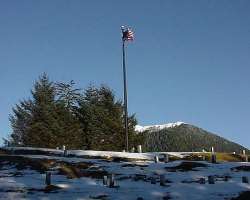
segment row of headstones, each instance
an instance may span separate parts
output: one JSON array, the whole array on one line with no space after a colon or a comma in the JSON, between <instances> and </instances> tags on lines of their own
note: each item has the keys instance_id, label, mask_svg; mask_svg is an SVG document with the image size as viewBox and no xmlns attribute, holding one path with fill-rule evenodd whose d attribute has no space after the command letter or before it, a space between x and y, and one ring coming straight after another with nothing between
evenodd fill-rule
<instances>
[{"instance_id":1,"label":"row of headstones","mask_svg":"<svg viewBox=\"0 0 250 200\"><path fill-rule=\"evenodd\" d=\"M104 186L113 187L118 187L118 185L116 181L115 180L115 176L114 174L110 174L108 175L104 175L103 178L103 184ZM45 183L47 186L50 185L51 185L51 172L46 172ZM165 187L166 183L165 175L160 175L160 185ZM208 184L215 184L215 176L208 176ZM244 183L249 184L249 180L248 177L244 176L242 178L242 183ZM206 179L204 178L200 178L199 182L200 184L204 184L206 183ZM157 183L156 178L151 178L151 184L155 184ZM224 181L228 181L229 177L227 176L225 176Z\"/></svg>"},{"instance_id":2,"label":"row of headstones","mask_svg":"<svg viewBox=\"0 0 250 200\"><path fill-rule=\"evenodd\" d=\"M142 145L138 145L136 150L135 147L132 147L130 151L130 153L142 153ZM126 152L124 149L123 152Z\"/></svg>"},{"instance_id":3,"label":"row of headstones","mask_svg":"<svg viewBox=\"0 0 250 200\"><path fill-rule=\"evenodd\" d=\"M68 152L65 145L63 145L61 149L63 151L63 155L64 157L68 156ZM60 150L60 148L58 147L56 147L56 150Z\"/></svg>"},{"instance_id":4,"label":"row of headstones","mask_svg":"<svg viewBox=\"0 0 250 200\"><path fill-rule=\"evenodd\" d=\"M115 176L114 174L111 174L103 176L103 185L111 187L116 187L118 186L115 181ZM52 173L50 172L46 172L45 177L45 185L47 186L51 185L52 181L51 182Z\"/></svg>"},{"instance_id":5,"label":"row of headstones","mask_svg":"<svg viewBox=\"0 0 250 200\"><path fill-rule=\"evenodd\" d=\"M244 150L242 150L241 154L242 154L246 161L247 163L248 161L248 155L246 155L246 151ZM138 153L142 153L142 145L138 145L137 147L137 151ZM215 156L215 152L214 147L211 147L212 158L213 157L214 154ZM134 147L131 149L131 153L134 153L135 152L135 148ZM204 150L203 148L203 152L207 152ZM217 158L213 158L212 159L212 160L215 159ZM236 154L234 151L233 154Z\"/></svg>"},{"instance_id":6,"label":"row of headstones","mask_svg":"<svg viewBox=\"0 0 250 200\"><path fill-rule=\"evenodd\" d=\"M115 181L115 176L116 175L112 174L111 175L103 177L103 184L104 186L113 187L118 187L118 185ZM160 182L160 186L166 186L166 181L165 174L164 176L163 174L159 176ZM215 176L210 176L212 175L208 176L208 184L215 184ZM249 180L248 177L244 176L242 178L242 183L244 183L249 184ZM200 178L199 182L200 184L204 184L206 183L206 179L204 178ZM156 178L152 177L151 180L151 184L155 184L157 183ZM225 176L224 181L228 181L229 179L229 177L227 176Z\"/></svg>"},{"instance_id":7,"label":"row of headstones","mask_svg":"<svg viewBox=\"0 0 250 200\"><path fill-rule=\"evenodd\" d=\"M63 145L61 150L63 151L63 155L66 156L68 155L68 153L66 149L66 147L67 146ZM137 148L137 153L142 153L142 145L138 145ZM131 150L131 153L135 153L135 149L134 146ZM60 148L58 147L55 148L58 150L60 150ZM122 151L125 152L125 150Z\"/></svg>"},{"instance_id":8,"label":"row of headstones","mask_svg":"<svg viewBox=\"0 0 250 200\"><path fill-rule=\"evenodd\" d=\"M212 175L208 176L208 184L215 184L215 176L210 176ZM248 185L249 181L248 177L244 176L242 178L242 183L247 183ZM200 178L199 183L201 184L205 184L206 182L205 178ZM226 175L224 178L224 181L228 181L229 179L228 175L227 177Z\"/></svg>"},{"instance_id":9,"label":"row of headstones","mask_svg":"<svg viewBox=\"0 0 250 200\"><path fill-rule=\"evenodd\" d=\"M65 145L63 145L61 150L63 151L63 156L66 156L64 157L68 156L68 152ZM138 153L142 153L142 146L140 145L137 146L137 151ZM135 148L133 147L131 151L131 153L135 153ZM60 150L60 148L58 147L55 148L58 150ZM122 151L125 152L125 150Z\"/></svg>"},{"instance_id":10,"label":"row of headstones","mask_svg":"<svg viewBox=\"0 0 250 200\"><path fill-rule=\"evenodd\" d=\"M118 185L115 180L115 176L114 174L110 174L108 175L104 175L103 178L103 184L104 186L113 187L118 187ZM51 176L52 176L51 172L46 172L45 183L47 186L50 185L51 185ZM163 186L164 186L166 182L165 175L160 175L160 185ZM151 179L151 184L156 184L156 179L154 178Z\"/></svg>"},{"instance_id":11,"label":"row of headstones","mask_svg":"<svg viewBox=\"0 0 250 200\"><path fill-rule=\"evenodd\" d=\"M169 154L163 154L163 162L168 163L169 161ZM154 157L154 162L157 163L159 162L159 157L160 156L156 155Z\"/></svg>"},{"instance_id":12,"label":"row of headstones","mask_svg":"<svg viewBox=\"0 0 250 200\"><path fill-rule=\"evenodd\" d=\"M118 187L118 185L116 181L115 180L115 175L114 174L110 174L108 175L104 175L103 178L103 185L106 186L111 187L109 188Z\"/></svg>"},{"instance_id":13,"label":"row of headstones","mask_svg":"<svg viewBox=\"0 0 250 200\"><path fill-rule=\"evenodd\" d=\"M216 154L214 150L214 147L211 147L211 161L212 163L216 163ZM248 155L246 155L246 151L244 150L242 150L242 154L244 158L244 161L247 162L248 162ZM62 147L63 152L63 156L67 156L68 154L67 149L66 151L66 147L64 144ZM169 162L169 156L168 154L164 154L164 162ZM137 146L137 151L138 153L142 153L142 146L140 145ZM155 163L159 162L159 157L157 156L154 157ZM131 151L133 153L135 152L135 148L133 147ZM203 160L205 160L205 156L203 156ZM55 148L58 150L59 150L59 147ZM205 152L205 150L202 151Z\"/></svg>"},{"instance_id":14,"label":"row of headstones","mask_svg":"<svg viewBox=\"0 0 250 200\"><path fill-rule=\"evenodd\" d=\"M136 153L134 152L141 153L142 153L142 145L138 145L137 147L137 151L135 151L135 147L132 147L131 152L132 153ZM66 146L64 144L61 149L61 150L65 151L66 150ZM58 150L60 150L60 148L58 147L55 148ZM123 151L125 151L124 149Z\"/></svg>"},{"instance_id":15,"label":"row of headstones","mask_svg":"<svg viewBox=\"0 0 250 200\"><path fill-rule=\"evenodd\" d=\"M115 175L113 174L109 174L111 175L105 176L103 178L103 184L104 186L113 187L118 187L117 181L116 183L115 180ZM160 175L160 184L161 186L165 186L166 182L165 175ZM156 178L151 178L151 184L156 184L157 180L156 182Z\"/></svg>"},{"instance_id":16,"label":"row of headstones","mask_svg":"<svg viewBox=\"0 0 250 200\"><path fill-rule=\"evenodd\" d=\"M212 163L216 163L216 154L214 150L214 147L211 147L211 161ZM248 155L247 155L245 150L241 150L243 151L241 153L243 157L245 162L248 162ZM232 153L235 154L235 152ZM203 151L204 153L204 150Z\"/></svg>"},{"instance_id":17,"label":"row of headstones","mask_svg":"<svg viewBox=\"0 0 250 200\"><path fill-rule=\"evenodd\" d=\"M211 149L211 161L212 163L216 163L217 162L216 155L216 154L213 147ZM163 162L167 163L168 161L169 163L169 156L168 154L164 154L164 157ZM248 157L245 152L245 150L243 150L242 153L246 163L247 161L248 163ZM154 162L157 163L159 162L159 156L155 155L154 158ZM203 160L205 160L205 156L204 155Z\"/></svg>"},{"instance_id":18,"label":"row of headstones","mask_svg":"<svg viewBox=\"0 0 250 200\"><path fill-rule=\"evenodd\" d=\"M246 150L242 150L241 149L240 154L245 155L246 155ZM215 152L213 145L210 150L212 151L210 152ZM204 148L202 151L203 152L207 152ZM234 154L236 154L236 152L231 152Z\"/></svg>"}]
</instances>

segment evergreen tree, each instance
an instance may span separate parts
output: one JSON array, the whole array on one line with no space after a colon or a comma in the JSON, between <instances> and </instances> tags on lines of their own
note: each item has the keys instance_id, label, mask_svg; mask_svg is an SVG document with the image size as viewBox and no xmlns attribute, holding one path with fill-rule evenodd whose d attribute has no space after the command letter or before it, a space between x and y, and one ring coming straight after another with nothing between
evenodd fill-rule
<instances>
[{"instance_id":1,"label":"evergreen tree","mask_svg":"<svg viewBox=\"0 0 250 200\"><path fill-rule=\"evenodd\" d=\"M75 84L76 83L72 80L68 83L58 82L55 84L56 88L57 96L58 96L58 100L63 102L68 109L72 109L74 107L81 96L80 91L82 90L78 88L74 88Z\"/></svg>"},{"instance_id":2,"label":"evergreen tree","mask_svg":"<svg viewBox=\"0 0 250 200\"><path fill-rule=\"evenodd\" d=\"M54 148L57 146L66 145L71 148L79 148L81 145L79 141L79 137L81 136L81 129L80 124L76 118L72 113L68 111L63 103L56 101L56 90L53 83L49 80L47 75L43 74L35 84L32 92L32 100L25 101L21 101L13 110L13 114L10 118L11 123L13 130L11 137L14 144L20 143L27 146L44 147L49 147Z\"/></svg>"},{"instance_id":3,"label":"evergreen tree","mask_svg":"<svg viewBox=\"0 0 250 200\"><path fill-rule=\"evenodd\" d=\"M30 125L32 117L32 113L33 105L31 100L23 100L25 101L21 101L19 105L17 104L13 110L13 115L10 116L10 120L13 132L12 133L10 136L10 143L15 146L20 145L25 145L27 139L28 129Z\"/></svg>"},{"instance_id":4,"label":"evergreen tree","mask_svg":"<svg viewBox=\"0 0 250 200\"><path fill-rule=\"evenodd\" d=\"M123 124L123 107L121 101L116 101L114 94L111 89L106 86L102 86L98 88L91 86L86 89L84 94L82 98L79 102L79 107L77 111L78 118L81 122L85 135L83 141L87 149L106 150L120 150L124 149L125 139L124 129ZM134 131L134 127L137 123L134 115L129 117L129 134L131 141L131 147L137 139Z\"/></svg>"}]
</instances>

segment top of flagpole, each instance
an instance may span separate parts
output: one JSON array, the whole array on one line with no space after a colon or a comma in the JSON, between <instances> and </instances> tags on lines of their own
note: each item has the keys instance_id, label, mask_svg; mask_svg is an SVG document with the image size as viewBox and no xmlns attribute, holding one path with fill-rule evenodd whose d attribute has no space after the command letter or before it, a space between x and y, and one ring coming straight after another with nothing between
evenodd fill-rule
<instances>
[{"instance_id":1,"label":"top of flagpole","mask_svg":"<svg viewBox=\"0 0 250 200\"><path fill-rule=\"evenodd\" d=\"M125 38L124 35L125 29L126 29L124 25L121 26L122 37L122 41L125 42Z\"/></svg>"},{"instance_id":2,"label":"top of flagpole","mask_svg":"<svg viewBox=\"0 0 250 200\"><path fill-rule=\"evenodd\" d=\"M122 34L122 39L124 42L127 41L133 41L134 39L134 34L131 28L123 26L121 26Z\"/></svg>"}]
</instances>

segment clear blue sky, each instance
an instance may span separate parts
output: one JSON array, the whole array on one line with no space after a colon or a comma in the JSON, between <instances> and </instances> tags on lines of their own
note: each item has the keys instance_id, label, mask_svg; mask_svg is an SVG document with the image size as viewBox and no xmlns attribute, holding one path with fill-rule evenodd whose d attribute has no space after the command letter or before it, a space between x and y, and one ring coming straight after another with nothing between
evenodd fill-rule
<instances>
[{"instance_id":1,"label":"clear blue sky","mask_svg":"<svg viewBox=\"0 0 250 200\"><path fill-rule=\"evenodd\" d=\"M184 121L198 126L244 145L250 149L250 13L250 0L230 0L176 1L172 0L138 1L114 1L49 0L34 1L28 0L0 0L0 70L0 137L5 136L12 131L7 117L11 112L11 107L20 100L28 97L35 79L44 72L48 73L52 80L59 81L69 81L73 78L79 87L85 88L90 82L96 84L105 83L114 89L118 98L122 98L122 77L120 25L129 25L134 28L136 40L128 45L127 52L129 112L136 113L140 125L158 124L177 121Z\"/></svg>"}]
</instances>

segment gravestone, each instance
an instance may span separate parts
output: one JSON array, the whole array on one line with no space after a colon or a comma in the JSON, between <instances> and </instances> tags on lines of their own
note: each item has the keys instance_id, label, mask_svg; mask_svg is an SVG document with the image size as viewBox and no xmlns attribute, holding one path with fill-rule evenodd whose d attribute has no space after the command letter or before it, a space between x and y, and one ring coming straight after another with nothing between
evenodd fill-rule
<instances>
[{"instance_id":1,"label":"gravestone","mask_svg":"<svg viewBox=\"0 0 250 200\"><path fill-rule=\"evenodd\" d=\"M208 183L211 184L215 184L214 176L208 176Z\"/></svg>"},{"instance_id":2,"label":"gravestone","mask_svg":"<svg viewBox=\"0 0 250 200\"><path fill-rule=\"evenodd\" d=\"M169 155L168 154L164 154L164 162L167 163L169 162Z\"/></svg>"},{"instance_id":3,"label":"gravestone","mask_svg":"<svg viewBox=\"0 0 250 200\"><path fill-rule=\"evenodd\" d=\"M165 179L165 175L163 174L161 175L160 176L160 184L161 186L165 186L165 181L166 183Z\"/></svg>"},{"instance_id":4,"label":"gravestone","mask_svg":"<svg viewBox=\"0 0 250 200\"><path fill-rule=\"evenodd\" d=\"M242 178L242 183L249 183L249 181L248 177L244 176Z\"/></svg>"},{"instance_id":5,"label":"gravestone","mask_svg":"<svg viewBox=\"0 0 250 200\"><path fill-rule=\"evenodd\" d=\"M110 174L109 177L109 187L111 187L111 188L115 186L115 178L114 174Z\"/></svg>"},{"instance_id":6,"label":"gravestone","mask_svg":"<svg viewBox=\"0 0 250 200\"><path fill-rule=\"evenodd\" d=\"M212 153L211 157L211 161L212 163L216 163L216 154L214 153Z\"/></svg>"},{"instance_id":7,"label":"gravestone","mask_svg":"<svg viewBox=\"0 0 250 200\"><path fill-rule=\"evenodd\" d=\"M68 151L65 149L63 153L64 157L67 157L68 155Z\"/></svg>"},{"instance_id":8,"label":"gravestone","mask_svg":"<svg viewBox=\"0 0 250 200\"><path fill-rule=\"evenodd\" d=\"M142 153L142 146L140 145L137 146L137 151L138 153Z\"/></svg>"},{"instance_id":9,"label":"gravestone","mask_svg":"<svg viewBox=\"0 0 250 200\"><path fill-rule=\"evenodd\" d=\"M103 185L107 186L108 184L108 178L105 174L105 176L103 176Z\"/></svg>"},{"instance_id":10,"label":"gravestone","mask_svg":"<svg viewBox=\"0 0 250 200\"><path fill-rule=\"evenodd\" d=\"M156 184L156 180L153 176L151 179L151 184Z\"/></svg>"},{"instance_id":11,"label":"gravestone","mask_svg":"<svg viewBox=\"0 0 250 200\"><path fill-rule=\"evenodd\" d=\"M156 154L154 157L154 162L157 163L159 162L159 158Z\"/></svg>"},{"instance_id":12,"label":"gravestone","mask_svg":"<svg viewBox=\"0 0 250 200\"><path fill-rule=\"evenodd\" d=\"M205 182L205 178L200 178L199 181L200 184L205 184L206 180Z\"/></svg>"},{"instance_id":13,"label":"gravestone","mask_svg":"<svg viewBox=\"0 0 250 200\"><path fill-rule=\"evenodd\" d=\"M45 184L48 186L49 185L51 185L51 172L46 172L45 180Z\"/></svg>"}]
</instances>

